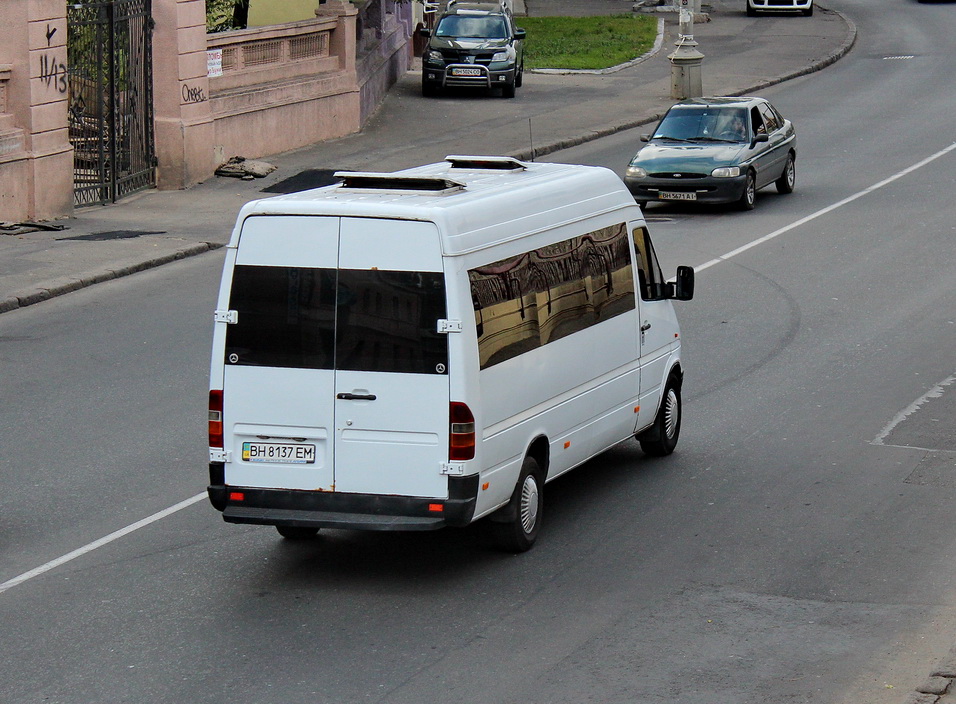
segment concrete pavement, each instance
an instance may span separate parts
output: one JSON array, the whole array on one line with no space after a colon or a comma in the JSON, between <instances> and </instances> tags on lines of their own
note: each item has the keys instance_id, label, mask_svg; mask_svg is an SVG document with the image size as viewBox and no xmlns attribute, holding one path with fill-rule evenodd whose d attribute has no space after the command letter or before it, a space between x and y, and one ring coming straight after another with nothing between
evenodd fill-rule
<instances>
[{"instance_id":1,"label":"concrete pavement","mask_svg":"<svg viewBox=\"0 0 956 704\"><path fill-rule=\"evenodd\" d=\"M279 167L266 178L249 181L217 177L183 191L145 191L114 205L89 207L53 224L65 229L0 235L0 313L16 310L84 287L221 247L227 241L237 213L243 203L294 187L288 180L295 178L309 188L334 170L389 171L442 160L448 154L507 154L526 160L629 128L654 122L672 103L669 55L677 35L677 14L662 12L662 35L658 49L635 64L611 73L528 73L514 101L490 96L456 96L425 99L420 96L420 72L414 70L402 77L365 128L355 135L263 159ZM822 68L849 52L856 38L855 25L843 14L818 6L812 17L777 15L748 18L743 0L705 0L704 9L712 21L695 24L694 36L705 56L702 72L705 95L743 95ZM523 0L529 15L576 14L585 6L594 14L621 11L624 0Z\"/></svg>"}]
</instances>

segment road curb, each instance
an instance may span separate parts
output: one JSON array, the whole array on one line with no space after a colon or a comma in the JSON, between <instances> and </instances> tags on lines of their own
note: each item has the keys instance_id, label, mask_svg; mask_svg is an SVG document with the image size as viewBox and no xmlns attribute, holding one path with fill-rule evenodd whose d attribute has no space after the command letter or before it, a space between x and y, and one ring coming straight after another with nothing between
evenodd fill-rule
<instances>
[{"instance_id":1,"label":"road curb","mask_svg":"<svg viewBox=\"0 0 956 704\"><path fill-rule=\"evenodd\" d=\"M200 242L183 248L170 253L120 268L102 270L80 278L67 278L55 281L42 288L15 293L0 301L0 313L8 312L33 305L80 289L157 267L223 247L222 243Z\"/></svg>"}]
</instances>

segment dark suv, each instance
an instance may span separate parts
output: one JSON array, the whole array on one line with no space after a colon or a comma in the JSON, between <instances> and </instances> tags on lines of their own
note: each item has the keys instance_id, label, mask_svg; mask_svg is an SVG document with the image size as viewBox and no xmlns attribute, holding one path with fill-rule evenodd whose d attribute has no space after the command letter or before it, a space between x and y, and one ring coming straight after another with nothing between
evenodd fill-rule
<instances>
[{"instance_id":1,"label":"dark suv","mask_svg":"<svg viewBox=\"0 0 956 704\"><path fill-rule=\"evenodd\" d=\"M521 87L523 75L523 42L526 31L515 27L510 13L505 6L488 3L450 3L448 9L442 14L433 30L420 30L429 39L423 54L422 93L426 96L433 95L445 87L472 87L487 88L500 87L503 98L514 98L516 87Z\"/></svg>"}]
</instances>

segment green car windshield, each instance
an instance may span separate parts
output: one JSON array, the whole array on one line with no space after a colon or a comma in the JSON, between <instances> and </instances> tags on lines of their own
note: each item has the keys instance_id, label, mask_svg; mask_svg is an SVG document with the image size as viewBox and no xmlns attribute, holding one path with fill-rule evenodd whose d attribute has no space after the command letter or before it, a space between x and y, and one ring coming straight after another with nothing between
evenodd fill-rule
<instances>
[{"instance_id":1,"label":"green car windshield","mask_svg":"<svg viewBox=\"0 0 956 704\"><path fill-rule=\"evenodd\" d=\"M741 142L749 141L749 129L747 119L747 112L745 108L725 108L692 107L672 109L668 112L658 127L653 137L655 139L683 141L718 141Z\"/></svg>"}]
</instances>

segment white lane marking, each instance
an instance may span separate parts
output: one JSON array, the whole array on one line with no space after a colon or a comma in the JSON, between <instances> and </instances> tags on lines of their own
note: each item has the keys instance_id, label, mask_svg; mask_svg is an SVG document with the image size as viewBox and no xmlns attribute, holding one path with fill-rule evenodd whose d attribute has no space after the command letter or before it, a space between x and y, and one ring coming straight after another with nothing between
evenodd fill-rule
<instances>
[{"instance_id":1,"label":"white lane marking","mask_svg":"<svg viewBox=\"0 0 956 704\"><path fill-rule=\"evenodd\" d=\"M752 241L725 254L694 268L699 272L728 260L740 254L833 211L879 189L927 165L937 159L956 149L956 142L911 166L855 194L800 219L769 234Z\"/></svg>"},{"instance_id":2,"label":"white lane marking","mask_svg":"<svg viewBox=\"0 0 956 704\"><path fill-rule=\"evenodd\" d=\"M137 530L160 520L194 504L208 496L203 492L123 528L36 568L0 584L0 593L25 582L44 573L123 537Z\"/></svg>"},{"instance_id":3,"label":"white lane marking","mask_svg":"<svg viewBox=\"0 0 956 704\"><path fill-rule=\"evenodd\" d=\"M884 441L896 427L928 401L932 399L941 397L945 389L956 381L956 375L947 378L932 388L902 411L896 415L877 437L873 440L872 444L879 445L884 445ZM914 449L926 449L924 448L911 448Z\"/></svg>"}]
</instances>

